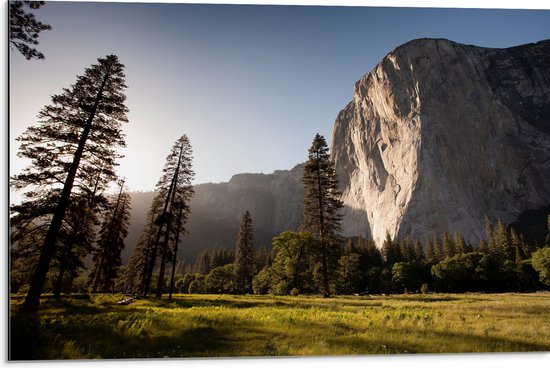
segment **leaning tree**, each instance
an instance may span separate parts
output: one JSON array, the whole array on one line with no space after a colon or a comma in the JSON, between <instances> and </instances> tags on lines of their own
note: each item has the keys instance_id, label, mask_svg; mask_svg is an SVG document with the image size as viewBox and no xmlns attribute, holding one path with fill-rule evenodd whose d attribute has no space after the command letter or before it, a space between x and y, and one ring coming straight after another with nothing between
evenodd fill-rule
<instances>
[{"instance_id":1,"label":"leaning tree","mask_svg":"<svg viewBox=\"0 0 550 368\"><path fill-rule=\"evenodd\" d=\"M12 208L14 222L34 222L47 227L43 239L36 267L24 305L25 310L33 310L38 306L52 259L56 251L58 239L67 211L70 207L72 199L79 197L88 197L91 207L96 201L91 198L97 196L117 177L114 170L121 155L117 153L117 148L125 146L122 124L127 122L124 90L125 82L124 67L115 55L109 55L104 58L99 58L97 63L86 69L83 75L77 77L76 83L64 89L61 94L52 96L52 104L45 106L38 115L39 124L28 128L18 139L21 143L18 156L30 160L30 164L19 174L12 178L11 185L17 190L26 189L22 204Z\"/></svg>"},{"instance_id":2,"label":"leaning tree","mask_svg":"<svg viewBox=\"0 0 550 368\"><path fill-rule=\"evenodd\" d=\"M178 243L180 239L180 233L187 233L185 226L190 212L189 203L194 192L192 184L194 173L192 166L192 147L187 136L183 134L174 144L167 158L161 177L156 185L157 203L161 204L154 219L154 225L156 233L155 237L151 244L148 262L145 272L143 295L148 295L153 272L160 252L159 271L159 276L156 293L156 297L161 297L164 286L164 277L166 270L165 266L168 261L176 262Z\"/></svg>"}]
</instances>

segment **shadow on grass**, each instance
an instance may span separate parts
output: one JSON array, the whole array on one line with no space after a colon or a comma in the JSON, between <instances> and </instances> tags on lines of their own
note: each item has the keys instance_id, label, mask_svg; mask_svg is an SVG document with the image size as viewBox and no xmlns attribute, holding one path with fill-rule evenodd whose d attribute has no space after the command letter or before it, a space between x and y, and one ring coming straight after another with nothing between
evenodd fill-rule
<instances>
[{"instance_id":1,"label":"shadow on grass","mask_svg":"<svg viewBox=\"0 0 550 368\"><path fill-rule=\"evenodd\" d=\"M140 334L126 334L116 320L103 320L101 314L93 318L69 316L64 319L50 315L46 318L39 315L19 314L11 317L10 360L84 359L146 358L223 356L232 351L231 330L209 326L198 326L173 332L169 335L155 336L156 331ZM120 316L119 321L129 321L132 311Z\"/></svg>"},{"instance_id":2,"label":"shadow on grass","mask_svg":"<svg viewBox=\"0 0 550 368\"><path fill-rule=\"evenodd\" d=\"M358 354L400 354L423 353L464 353L487 352L537 352L548 351L550 348L550 344L542 344L526 342L508 338L491 336L482 336L464 333L428 331L422 336L419 336L415 342L405 341L397 344L393 338L392 340L385 338L376 339L357 336L342 336L328 338L327 342L338 349L348 349ZM403 330L398 330L391 328L386 328L388 333L398 335L403 335L407 333ZM446 346L451 346L454 348L447 350L441 350ZM465 348L457 351L456 346L465 346Z\"/></svg>"}]
</instances>

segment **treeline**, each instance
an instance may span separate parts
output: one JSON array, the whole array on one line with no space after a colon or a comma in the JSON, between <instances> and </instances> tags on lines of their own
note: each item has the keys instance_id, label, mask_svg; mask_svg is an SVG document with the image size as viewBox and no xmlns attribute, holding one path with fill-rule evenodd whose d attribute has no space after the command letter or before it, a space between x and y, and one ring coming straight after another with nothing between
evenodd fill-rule
<instances>
[{"instance_id":1,"label":"treeline","mask_svg":"<svg viewBox=\"0 0 550 368\"><path fill-rule=\"evenodd\" d=\"M471 246L458 232L451 237L448 233L425 242L409 240L393 241L388 235L380 250L373 241L360 238L339 238L334 248L336 256L331 268L330 294L348 295L405 293L450 292L522 292L535 291L550 286L550 235L543 244L528 245L513 229L508 228L500 221L494 224L486 222L486 240L482 240L479 245ZM294 295L323 293L323 286L319 266L312 259L311 252L314 248L315 239L310 233L287 231L274 238L272 252L267 252L265 246L256 251L253 266L252 292L258 294ZM204 252L189 272L179 274L175 285L179 293L239 293L234 270L234 258L230 256L220 262L220 253L231 255L230 251L217 249L211 254Z\"/></svg>"}]
</instances>

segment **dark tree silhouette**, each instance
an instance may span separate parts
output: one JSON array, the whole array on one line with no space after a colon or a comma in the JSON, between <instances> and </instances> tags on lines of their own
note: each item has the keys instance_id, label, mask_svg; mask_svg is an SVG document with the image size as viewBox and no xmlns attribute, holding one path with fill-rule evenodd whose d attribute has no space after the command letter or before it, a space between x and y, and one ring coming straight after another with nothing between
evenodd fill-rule
<instances>
[{"instance_id":1,"label":"dark tree silhouette","mask_svg":"<svg viewBox=\"0 0 550 368\"><path fill-rule=\"evenodd\" d=\"M317 258L321 264L323 294L327 298L330 294L330 276L329 263L335 257L331 257L336 240L336 234L340 229L341 216L339 212L342 206L334 165L330 160L328 149L325 139L321 135L316 134L309 152L307 161L304 168L303 181L305 190L304 199L304 212L302 228L315 236L318 241Z\"/></svg>"},{"instance_id":2,"label":"dark tree silhouette","mask_svg":"<svg viewBox=\"0 0 550 368\"><path fill-rule=\"evenodd\" d=\"M18 156L32 160L31 164L20 174L13 177L11 184L16 189L28 188L23 205L11 209L21 215L33 219L41 215L52 214L29 291L24 304L25 309L34 310L38 305L52 258L55 254L58 238L66 212L69 206L73 189L84 196L97 191L97 186L104 186L116 177L114 170L118 156L116 148L125 146L121 123L127 122L124 90L125 88L123 66L114 54L98 59L98 63L86 69L84 75L77 77L77 82L69 88L64 89L62 94L52 96L52 105L48 105L39 113L40 125L29 128L18 140L22 142ZM99 181L94 179L98 176L97 172L101 172ZM90 184L95 181L97 185Z\"/></svg>"},{"instance_id":3,"label":"dark tree silhouette","mask_svg":"<svg viewBox=\"0 0 550 368\"><path fill-rule=\"evenodd\" d=\"M176 236L179 242L179 235L174 233L185 232L185 227L183 226L186 222L190 211L188 204L194 192L194 190L191 184L194 174L192 167L192 148L186 135L182 135L174 144L171 151L167 157L163 173L156 186L156 191L159 193L158 196L163 199L162 210L154 221L156 227L157 233L151 250L150 257L145 279L144 296L148 294L154 268L157 261L157 257L160 247L160 260L159 279L157 287L156 296L161 297L164 286L164 281L165 265L170 256L169 244L172 236ZM179 208L183 208L182 217L178 216Z\"/></svg>"},{"instance_id":4,"label":"dark tree silhouette","mask_svg":"<svg viewBox=\"0 0 550 368\"><path fill-rule=\"evenodd\" d=\"M100 231L99 240L93 252L93 265L90 277L92 288L92 292L95 293L99 290L102 292L113 292L114 281L117 276L117 270L121 265L121 253L125 246L124 241L128 233L128 229L130 216L130 196L124 189L124 180L120 184L119 193L114 199L104 218Z\"/></svg>"},{"instance_id":5,"label":"dark tree silhouette","mask_svg":"<svg viewBox=\"0 0 550 368\"><path fill-rule=\"evenodd\" d=\"M30 45L39 45L38 39L40 32L47 30L51 30L52 27L37 20L34 14L25 11L24 6L33 9L38 9L46 3L43 1L10 1L9 8L9 34L10 46L15 48L28 60L35 58L38 59L45 59L44 55Z\"/></svg>"},{"instance_id":6,"label":"dark tree silhouette","mask_svg":"<svg viewBox=\"0 0 550 368\"><path fill-rule=\"evenodd\" d=\"M236 245L234 269L236 279L237 289L242 294L252 292L252 278L254 277L255 259L255 255L253 241L254 234L252 222L252 218L248 210L246 211L241 220L240 228Z\"/></svg>"}]
</instances>

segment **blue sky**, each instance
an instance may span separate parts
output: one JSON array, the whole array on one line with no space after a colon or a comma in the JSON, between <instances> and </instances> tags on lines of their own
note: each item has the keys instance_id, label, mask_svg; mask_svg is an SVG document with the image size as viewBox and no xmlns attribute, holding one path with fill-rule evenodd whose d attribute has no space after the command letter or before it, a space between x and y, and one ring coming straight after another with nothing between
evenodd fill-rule
<instances>
[{"instance_id":1,"label":"blue sky","mask_svg":"<svg viewBox=\"0 0 550 368\"><path fill-rule=\"evenodd\" d=\"M14 139L35 122L40 109L51 101L49 96L74 83L75 77L99 58L114 52L126 66L129 124L125 127L127 147L123 152L126 156L121 162L120 175L125 176L131 190L152 190L161 172L165 158L174 141L184 133L188 135L194 148L196 183L227 181L234 174L244 172L271 172L277 169L288 169L305 160L308 148L317 131L329 140L335 116L352 98L354 82L367 73L392 49L412 39L424 37L447 38L458 42L489 47L508 47L550 38L550 10L494 10L401 8L217 5L49 2L35 14L41 20L52 25L53 29L41 35L39 48L46 56L46 60L28 62L16 52L10 52L10 154L11 174L17 173L27 163L15 157L19 146Z\"/></svg>"}]
</instances>

